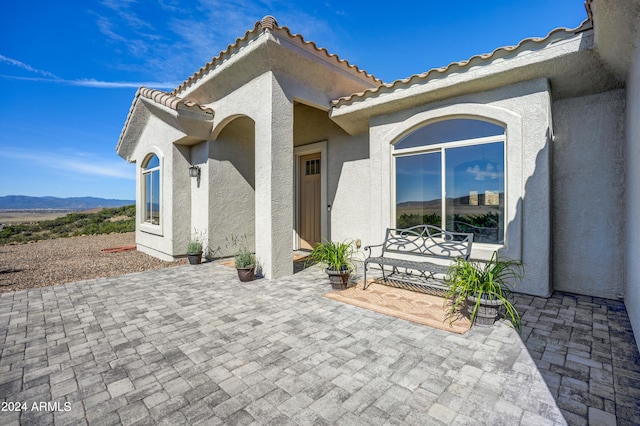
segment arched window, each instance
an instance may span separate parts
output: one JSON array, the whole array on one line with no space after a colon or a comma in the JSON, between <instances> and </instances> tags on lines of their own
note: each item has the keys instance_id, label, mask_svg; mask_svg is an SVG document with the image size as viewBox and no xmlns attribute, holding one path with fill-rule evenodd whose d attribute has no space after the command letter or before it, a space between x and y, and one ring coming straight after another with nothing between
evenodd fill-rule
<instances>
[{"instance_id":1,"label":"arched window","mask_svg":"<svg viewBox=\"0 0 640 426\"><path fill-rule=\"evenodd\" d=\"M395 143L393 154L395 162L395 220L397 228L404 228L421 224L430 224L452 231L474 233L474 242L498 244L504 244L505 142L505 130L502 126L474 119L450 119L429 124L414 131Z\"/></svg>"},{"instance_id":2,"label":"arched window","mask_svg":"<svg viewBox=\"0 0 640 426\"><path fill-rule=\"evenodd\" d=\"M154 225L160 225L160 196L161 192L160 165L160 159L154 154L147 158L142 167L143 197L144 201L143 214L143 222Z\"/></svg>"}]
</instances>

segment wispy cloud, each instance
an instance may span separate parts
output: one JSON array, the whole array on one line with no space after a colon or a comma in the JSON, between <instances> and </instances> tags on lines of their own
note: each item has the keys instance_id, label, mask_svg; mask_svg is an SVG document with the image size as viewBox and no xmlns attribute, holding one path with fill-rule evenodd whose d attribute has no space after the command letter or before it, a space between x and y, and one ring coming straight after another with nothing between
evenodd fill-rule
<instances>
[{"instance_id":1,"label":"wispy cloud","mask_svg":"<svg viewBox=\"0 0 640 426\"><path fill-rule=\"evenodd\" d=\"M179 85L180 81L150 82L152 81L138 82L102 81L90 78L82 79L75 79L71 80L62 78L48 71L35 68L30 65L9 57L0 54L0 62L2 62L28 71L44 77L34 77L16 76L0 74L0 78L16 80L29 81L46 82L70 85L73 86L111 89L116 88L135 88L143 86L160 89L172 89Z\"/></svg>"},{"instance_id":2,"label":"wispy cloud","mask_svg":"<svg viewBox=\"0 0 640 426\"><path fill-rule=\"evenodd\" d=\"M117 82L101 81L93 79L87 79L69 80L58 78L26 77L4 75L0 74L0 78L16 80L46 82L55 83L81 87L104 88L106 89L119 88L137 88L142 86L159 89L173 89L181 83L177 81L169 82Z\"/></svg>"},{"instance_id":3,"label":"wispy cloud","mask_svg":"<svg viewBox=\"0 0 640 426\"><path fill-rule=\"evenodd\" d=\"M305 12L290 1L278 0L200 0L180 3L173 0L162 0L153 6L128 0L104 0L100 7L88 12L95 16L97 26L109 44L129 55L127 63L110 63L113 69L124 69L153 75L155 79L168 80L187 77L240 37L265 15L275 15L281 25L287 25L295 32L304 31L305 38L316 41L318 36L325 40L331 40L334 26L314 15ZM304 28L296 26L304 21ZM156 10L150 11L151 6Z\"/></svg>"},{"instance_id":4,"label":"wispy cloud","mask_svg":"<svg viewBox=\"0 0 640 426\"><path fill-rule=\"evenodd\" d=\"M42 70L37 69L27 64L12 58L10 58L0 54L0 61L25 70L51 78L58 79L59 77L52 73L48 71Z\"/></svg>"},{"instance_id":5,"label":"wispy cloud","mask_svg":"<svg viewBox=\"0 0 640 426\"><path fill-rule=\"evenodd\" d=\"M0 150L0 158L28 161L31 166L37 166L40 168L81 174L87 176L135 180L135 169L129 164L123 161L113 160L106 161L93 155L87 155L80 152L76 155L62 154L54 152L48 152L22 149L14 147Z\"/></svg>"}]
</instances>

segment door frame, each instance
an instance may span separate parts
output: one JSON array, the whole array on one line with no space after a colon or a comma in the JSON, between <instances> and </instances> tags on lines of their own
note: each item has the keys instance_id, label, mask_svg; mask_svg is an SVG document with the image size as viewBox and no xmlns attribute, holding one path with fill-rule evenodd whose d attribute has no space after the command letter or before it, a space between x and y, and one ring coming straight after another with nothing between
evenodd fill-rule
<instances>
[{"instance_id":1,"label":"door frame","mask_svg":"<svg viewBox=\"0 0 640 426\"><path fill-rule=\"evenodd\" d=\"M301 246L298 231L300 224L300 176L301 178L300 161L301 157L306 155L320 153L321 176L320 180L321 192L321 199L320 203L321 209L320 221L321 239L328 239L328 233L327 190L327 147L328 143L326 140L320 142L294 147L294 155L293 159L294 163L294 217L293 242L294 250L298 250Z\"/></svg>"}]
</instances>

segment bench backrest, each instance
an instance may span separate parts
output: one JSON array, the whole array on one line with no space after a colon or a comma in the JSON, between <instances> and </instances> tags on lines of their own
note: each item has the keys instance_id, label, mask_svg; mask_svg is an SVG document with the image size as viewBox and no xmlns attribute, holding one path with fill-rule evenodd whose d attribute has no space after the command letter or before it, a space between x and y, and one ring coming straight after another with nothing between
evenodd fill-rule
<instances>
[{"instance_id":1,"label":"bench backrest","mask_svg":"<svg viewBox=\"0 0 640 426\"><path fill-rule=\"evenodd\" d=\"M387 253L395 253L405 255L424 255L444 259L453 259L460 258L468 260L471 253L473 238L473 234L469 233L452 232L430 225L419 225L409 228L403 229L391 228L387 228L385 239L382 250L383 257Z\"/></svg>"}]
</instances>

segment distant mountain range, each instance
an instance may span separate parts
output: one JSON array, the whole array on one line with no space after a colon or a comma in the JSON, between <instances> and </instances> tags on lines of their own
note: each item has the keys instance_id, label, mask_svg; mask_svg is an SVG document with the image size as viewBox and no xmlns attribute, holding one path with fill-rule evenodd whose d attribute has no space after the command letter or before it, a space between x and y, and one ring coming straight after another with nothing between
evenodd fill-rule
<instances>
[{"instance_id":1,"label":"distant mountain range","mask_svg":"<svg viewBox=\"0 0 640 426\"><path fill-rule=\"evenodd\" d=\"M135 204L135 200L125 200L107 199L92 197L78 197L62 198L46 196L44 197L36 197L16 195L10 195L8 196L0 196L0 209L5 210L33 210L37 209L80 210L99 208L118 207L128 205Z\"/></svg>"}]
</instances>

